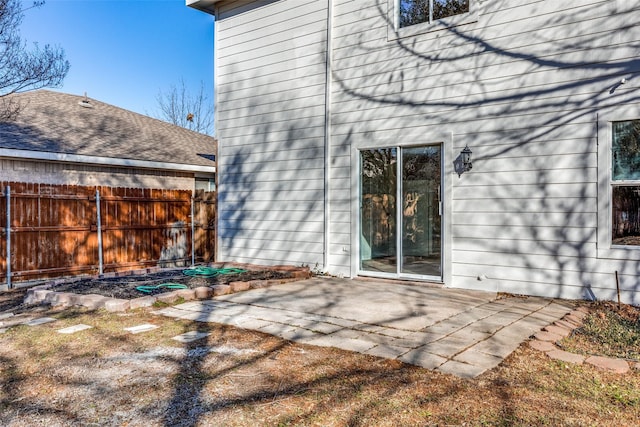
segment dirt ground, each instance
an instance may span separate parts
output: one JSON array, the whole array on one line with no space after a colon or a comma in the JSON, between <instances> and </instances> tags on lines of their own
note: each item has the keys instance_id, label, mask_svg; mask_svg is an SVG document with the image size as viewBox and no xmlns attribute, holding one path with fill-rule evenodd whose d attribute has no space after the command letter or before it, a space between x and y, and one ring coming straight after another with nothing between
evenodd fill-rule
<instances>
[{"instance_id":1,"label":"dirt ground","mask_svg":"<svg viewBox=\"0 0 640 427\"><path fill-rule=\"evenodd\" d=\"M635 370L625 375L607 373L587 365L575 365L553 360L524 344L495 369L471 381L392 361L336 349L296 344L265 334L222 325L171 319L153 314L153 308L120 314L74 308L62 310L32 306L21 315L50 316L56 321L36 326L13 326L0 335L0 425L9 426L343 426L640 426L640 371ZM0 310L18 302L24 289L0 294ZM190 343L178 342L172 338L186 332L201 332L209 335ZM150 323L158 328L145 333L131 334L123 328ZM74 334L61 334L57 330L80 324L92 327Z\"/></svg>"},{"instance_id":2,"label":"dirt ground","mask_svg":"<svg viewBox=\"0 0 640 427\"><path fill-rule=\"evenodd\" d=\"M184 275L184 270L178 269L143 275L134 275L112 278L94 279L90 278L71 283L63 284L56 286L51 290L62 292L68 292L80 294L96 294L114 298L131 299L147 295L153 295L169 291L165 288L161 288L147 292L142 292L135 289L140 286L155 286L170 283L184 285L191 289L203 286L211 286L219 284L227 284L234 281L244 281L274 279L279 279L291 277L291 273L268 270L254 270L229 274L222 274L210 277Z\"/></svg>"}]
</instances>

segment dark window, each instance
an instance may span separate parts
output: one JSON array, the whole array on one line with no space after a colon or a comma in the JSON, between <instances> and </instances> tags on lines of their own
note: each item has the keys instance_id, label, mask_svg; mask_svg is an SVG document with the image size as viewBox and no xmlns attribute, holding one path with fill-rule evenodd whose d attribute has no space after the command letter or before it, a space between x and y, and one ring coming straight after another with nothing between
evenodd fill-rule
<instances>
[{"instance_id":1,"label":"dark window","mask_svg":"<svg viewBox=\"0 0 640 427\"><path fill-rule=\"evenodd\" d=\"M612 149L612 245L625 245L640 246L640 120L613 122Z\"/></svg>"}]
</instances>

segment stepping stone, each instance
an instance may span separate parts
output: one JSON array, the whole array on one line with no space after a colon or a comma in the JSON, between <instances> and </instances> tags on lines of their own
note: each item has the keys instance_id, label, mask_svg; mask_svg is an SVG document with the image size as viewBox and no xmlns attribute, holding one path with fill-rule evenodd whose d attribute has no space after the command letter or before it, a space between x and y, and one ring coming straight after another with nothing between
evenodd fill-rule
<instances>
[{"instance_id":1,"label":"stepping stone","mask_svg":"<svg viewBox=\"0 0 640 427\"><path fill-rule=\"evenodd\" d=\"M585 360L585 356L567 352L562 350L558 349L546 352L547 356L552 359L570 363L581 365Z\"/></svg>"},{"instance_id":2,"label":"stepping stone","mask_svg":"<svg viewBox=\"0 0 640 427\"><path fill-rule=\"evenodd\" d=\"M549 332L549 333L561 336L563 338L569 336L571 332L571 330L567 328L555 325L550 325L543 328L543 331Z\"/></svg>"},{"instance_id":3,"label":"stepping stone","mask_svg":"<svg viewBox=\"0 0 640 427\"><path fill-rule=\"evenodd\" d=\"M143 325L139 325L127 328L124 328L124 330L129 332L133 334L136 334L149 331L158 328L158 326L150 324L141 324Z\"/></svg>"},{"instance_id":4,"label":"stepping stone","mask_svg":"<svg viewBox=\"0 0 640 427\"><path fill-rule=\"evenodd\" d=\"M630 370L630 366L625 360L613 358L597 356L589 356L585 361L585 362L598 368L604 370L614 372L620 374L626 374Z\"/></svg>"},{"instance_id":5,"label":"stepping stone","mask_svg":"<svg viewBox=\"0 0 640 427\"><path fill-rule=\"evenodd\" d=\"M57 319L49 317L42 317L44 318L40 318L34 319L24 323L24 325L31 326L36 326L56 321Z\"/></svg>"},{"instance_id":6,"label":"stepping stone","mask_svg":"<svg viewBox=\"0 0 640 427\"><path fill-rule=\"evenodd\" d=\"M543 331L539 331L533 336L538 340L542 341L555 342L561 340L563 337L550 332Z\"/></svg>"},{"instance_id":7,"label":"stepping stone","mask_svg":"<svg viewBox=\"0 0 640 427\"><path fill-rule=\"evenodd\" d=\"M58 333L65 334L71 334L84 330L92 328L92 326L84 324L79 324L77 325L76 325L61 329L57 330Z\"/></svg>"},{"instance_id":8,"label":"stepping stone","mask_svg":"<svg viewBox=\"0 0 640 427\"><path fill-rule=\"evenodd\" d=\"M210 333L206 332L191 331L174 337L171 339L178 341L178 342L187 343L195 341L203 338L210 335Z\"/></svg>"},{"instance_id":9,"label":"stepping stone","mask_svg":"<svg viewBox=\"0 0 640 427\"><path fill-rule=\"evenodd\" d=\"M555 345L551 342L547 341L542 341L535 339L530 341L529 342L529 346L534 349L539 351L546 352L556 350L556 349Z\"/></svg>"}]
</instances>

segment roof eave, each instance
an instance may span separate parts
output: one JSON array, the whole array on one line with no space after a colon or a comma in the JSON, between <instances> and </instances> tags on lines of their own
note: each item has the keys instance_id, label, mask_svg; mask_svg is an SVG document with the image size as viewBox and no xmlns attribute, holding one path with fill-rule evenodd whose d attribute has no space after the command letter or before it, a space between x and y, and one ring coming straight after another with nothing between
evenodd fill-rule
<instances>
[{"instance_id":1,"label":"roof eave","mask_svg":"<svg viewBox=\"0 0 640 427\"><path fill-rule=\"evenodd\" d=\"M187 6L204 12L215 16L215 5L222 0L186 0L186 4Z\"/></svg>"},{"instance_id":2,"label":"roof eave","mask_svg":"<svg viewBox=\"0 0 640 427\"><path fill-rule=\"evenodd\" d=\"M49 152L0 148L0 157L9 158L17 158L33 160L48 161L89 164L105 166L126 167L192 172L213 173L217 172L215 166L194 165L184 164L131 159L105 157Z\"/></svg>"}]
</instances>

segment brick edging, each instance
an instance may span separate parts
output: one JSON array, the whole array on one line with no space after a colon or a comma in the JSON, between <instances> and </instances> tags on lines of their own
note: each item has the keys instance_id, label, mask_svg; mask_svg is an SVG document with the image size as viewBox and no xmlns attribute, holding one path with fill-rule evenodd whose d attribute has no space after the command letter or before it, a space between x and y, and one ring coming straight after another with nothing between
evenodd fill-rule
<instances>
[{"instance_id":1,"label":"brick edging","mask_svg":"<svg viewBox=\"0 0 640 427\"><path fill-rule=\"evenodd\" d=\"M561 320L557 321L537 332L529 342L529 346L534 349L543 352L552 359L580 365L584 363L591 365L602 370L620 374L626 374L632 368L640 371L640 362L629 362L622 359L599 356L585 356L565 351L556 346L556 342L568 336L576 329L582 326L584 318L589 314L589 309L585 307L579 307L563 317Z\"/></svg>"},{"instance_id":2,"label":"brick edging","mask_svg":"<svg viewBox=\"0 0 640 427\"><path fill-rule=\"evenodd\" d=\"M209 299L216 296L239 292L251 289L264 288L280 284L298 281L311 277L310 268L281 265L275 266L268 266L252 264L226 263L213 263L208 265L217 268L235 267L253 271L266 269L274 271L291 273L292 277L280 279L272 279L231 282L227 285L214 285L210 287L203 286L193 289L181 289L153 296L149 295L131 299L110 298L95 294L77 294L66 292L57 292L50 289L60 284L71 283L85 279L88 277L64 279L57 279L29 289L25 295L24 304L44 304L67 307L72 306L81 306L93 309L103 308L111 312L122 312L133 309L150 307L158 301L171 304L181 298L186 301L198 299ZM156 273L162 271L177 270L173 268L162 269L157 266L145 269L108 273L101 276L92 276L93 279L107 278Z\"/></svg>"}]
</instances>

